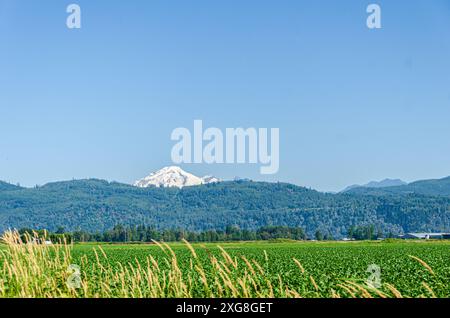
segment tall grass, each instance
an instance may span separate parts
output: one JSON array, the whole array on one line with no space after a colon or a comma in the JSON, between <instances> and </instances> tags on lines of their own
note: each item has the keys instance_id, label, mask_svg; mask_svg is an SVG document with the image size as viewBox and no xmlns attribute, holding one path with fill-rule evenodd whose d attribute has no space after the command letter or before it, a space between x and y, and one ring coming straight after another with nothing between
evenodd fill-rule
<instances>
[{"instance_id":1,"label":"tall grass","mask_svg":"<svg viewBox=\"0 0 450 318\"><path fill-rule=\"evenodd\" d=\"M112 264L107 255L99 246L95 251L95 260L83 256L79 265L83 269L78 277L72 262L72 245L64 241L57 244L48 245L38 235L21 237L17 232L10 231L3 234L2 241L8 247L4 250L0 250L0 297L45 298L75 297L94 298L187 298L197 297L218 298L274 298L329 297L335 298L346 297L379 298L404 297L393 285L385 284L380 290L368 286L362 282L344 280L337 285L338 289L322 290L297 258L292 260L298 268L298 275L304 277L309 287L306 293L303 285L300 291L286 285L279 274L275 279L266 273L269 260L265 252L265 264L261 264L244 256L240 258L233 257L221 247L218 255L208 255L206 269L204 260L200 259L195 249L185 240L186 247L190 250L189 266L182 269L176 254L170 246L164 243L155 242L164 253L164 257L158 261L152 255L148 255L144 263L135 259L125 263ZM433 297L434 293L428 285L424 282L427 293L424 297ZM428 270L432 272L432 268L418 258L412 257Z\"/></svg>"}]
</instances>

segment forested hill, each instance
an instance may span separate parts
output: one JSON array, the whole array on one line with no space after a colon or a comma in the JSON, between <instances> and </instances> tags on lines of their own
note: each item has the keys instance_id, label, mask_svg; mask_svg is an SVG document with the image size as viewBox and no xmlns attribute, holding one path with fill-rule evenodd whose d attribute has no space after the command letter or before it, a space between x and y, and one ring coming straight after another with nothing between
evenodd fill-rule
<instances>
[{"instance_id":1,"label":"forested hill","mask_svg":"<svg viewBox=\"0 0 450 318\"><path fill-rule=\"evenodd\" d=\"M23 189L21 187L7 183L6 182L0 181L0 191L7 191Z\"/></svg>"},{"instance_id":2,"label":"forested hill","mask_svg":"<svg viewBox=\"0 0 450 318\"><path fill-rule=\"evenodd\" d=\"M450 198L415 194L376 196L353 194L327 194L288 184L251 182L247 181L225 182L181 189L169 188L138 188L128 185L93 179L53 183L32 189L16 188L0 191L0 230L25 227L55 230L61 225L67 230L103 231L111 228L117 224L131 225L144 224L154 226L159 229L176 228L191 230L223 229L228 225L236 225L244 229L255 229L268 225L284 225L304 228L309 236L313 236L316 230L330 234L337 238L344 236L351 225L374 225L385 233L394 233L414 231L450 231Z\"/></svg>"},{"instance_id":3,"label":"forested hill","mask_svg":"<svg viewBox=\"0 0 450 318\"><path fill-rule=\"evenodd\" d=\"M450 196L450 176L442 179L424 180L418 181L404 185L380 188L360 187L352 188L346 192L356 194L375 195L397 195L414 194L418 194L434 196Z\"/></svg>"}]
</instances>

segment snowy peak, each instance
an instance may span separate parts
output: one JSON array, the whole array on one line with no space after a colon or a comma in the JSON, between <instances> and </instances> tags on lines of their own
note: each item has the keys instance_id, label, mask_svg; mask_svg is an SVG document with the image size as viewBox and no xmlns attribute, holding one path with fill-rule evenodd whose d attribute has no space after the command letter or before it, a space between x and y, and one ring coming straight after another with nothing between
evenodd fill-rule
<instances>
[{"instance_id":1,"label":"snowy peak","mask_svg":"<svg viewBox=\"0 0 450 318\"><path fill-rule=\"evenodd\" d=\"M203 182L203 184L216 183L221 182L221 180L213 176L208 176L210 175L206 176L205 176L201 178Z\"/></svg>"},{"instance_id":2,"label":"snowy peak","mask_svg":"<svg viewBox=\"0 0 450 318\"><path fill-rule=\"evenodd\" d=\"M216 183L221 181L219 179L211 176L198 177L183 170L179 167L175 166L170 166L157 171L142 179L135 182L134 186L143 188L150 187L162 187L167 188L174 187L181 188L190 186L194 186L211 183Z\"/></svg>"}]
</instances>

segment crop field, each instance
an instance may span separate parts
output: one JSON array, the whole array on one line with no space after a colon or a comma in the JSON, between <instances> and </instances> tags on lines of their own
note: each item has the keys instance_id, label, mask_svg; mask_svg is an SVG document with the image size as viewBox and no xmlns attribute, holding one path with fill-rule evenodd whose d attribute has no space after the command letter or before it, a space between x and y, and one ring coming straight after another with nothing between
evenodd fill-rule
<instances>
[{"instance_id":1,"label":"crop field","mask_svg":"<svg viewBox=\"0 0 450 318\"><path fill-rule=\"evenodd\" d=\"M450 243L442 241L428 242L250 242L213 244L189 244L103 245L91 244L44 246L39 244L11 243L14 239L10 238L7 246L1 247L0 261L3 265L0 271L0 297L223 297L403 297L450 297Z\"/></svg>"}]
</instances>

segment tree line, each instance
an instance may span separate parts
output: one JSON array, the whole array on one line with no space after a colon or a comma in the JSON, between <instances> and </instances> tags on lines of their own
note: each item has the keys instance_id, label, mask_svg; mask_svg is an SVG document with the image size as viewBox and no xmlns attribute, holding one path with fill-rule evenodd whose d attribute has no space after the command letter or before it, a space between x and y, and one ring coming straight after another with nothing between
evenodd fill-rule
<instances>
[{"instance_id":1,"label":"tree line","mask_svg":"<svg viewBox=\"0 0 450 318\"><path fill-rule=\"evenodd\" d=\"M283 226L266 226L255 230L241 229L237 226L228 226L223 230L210 230L197 232L178 229L171 229L159 230L154 227L145 225L129 226L125 226L120 224L107 231L93 233L79 230L70 232L61 227L54 232L43 230L34 230L27 228L20 229L19 232L24 238L28 235L33 236L35 232L40 237L53 242L58 242L64 240L71 242L100 242L121 243L162 241L167 242L178 242L184 240L191 242L216 242L239 241L263 241L280 239L301 240L308 240L308 239L320 241L333 240L333 236L328 233L323 234L320 230L316 231L314 237L308 237L303 228ZM356 240L375 240L383 236L380 232L375 232L375 227L371 225L369 226L363 226L351 227L348 232L348 238Z\"/></svg>"}]
</instances>

